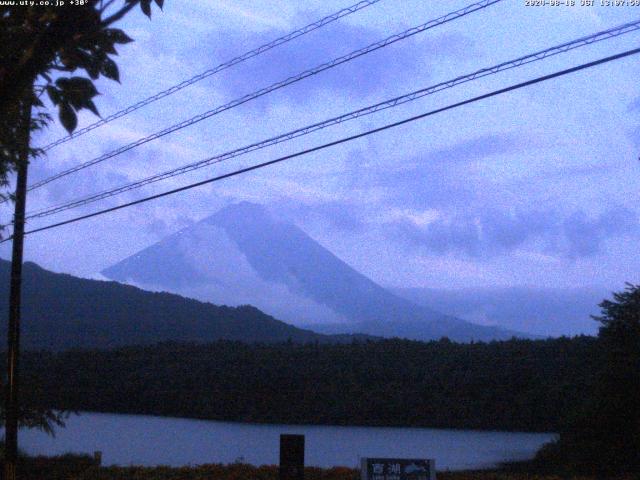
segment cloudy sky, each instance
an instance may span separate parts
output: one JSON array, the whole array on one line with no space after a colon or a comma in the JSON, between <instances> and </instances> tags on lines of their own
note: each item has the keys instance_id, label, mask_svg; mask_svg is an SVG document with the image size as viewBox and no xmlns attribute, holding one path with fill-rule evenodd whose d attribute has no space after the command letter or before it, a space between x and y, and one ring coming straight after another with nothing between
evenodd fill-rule
<instances>
[{"instance_id":1,"label":"cloudy sky","mask_svg":"<svg viewBox=\"0 0 640 480\"><path fill-rule=\"evenodd\" d=\"M260 203L297 224L319 242L361 272L384 285L444 288L502 286L573 287L590 285L620 291L625 281L638 282L640 229L638 199L640 183L640 55L452 110L420 121L261 170L100 217L28 236L25 257L55 271L89 276L232 202L245 200ZM216 116L32 192L28 200L29 211L101 191L464 74L639 18L640 7L526 7L524 0L506 0L484 10L420 34ZM151 22L137 11L120 24L136 41L120 48L121 85L100 80L98 107L104 116L350 4L345 0L295 1L167 0L164 12L154 11ZM384 0L362 11L223 72L57 148L31 166L30 181L36 181L299 72L469 4L465 1ZM640 33L632 33L435 94L405 105L344 124L79 209L29 223L29 229L169 189L354 134L515 83L639 46ZM34 140L43 145L65 134L57 123ZM91 114L81 114L80 127L96 120ZM2 244L0 256L9 258L9 244Z\"/></svg>"}]
</instances>

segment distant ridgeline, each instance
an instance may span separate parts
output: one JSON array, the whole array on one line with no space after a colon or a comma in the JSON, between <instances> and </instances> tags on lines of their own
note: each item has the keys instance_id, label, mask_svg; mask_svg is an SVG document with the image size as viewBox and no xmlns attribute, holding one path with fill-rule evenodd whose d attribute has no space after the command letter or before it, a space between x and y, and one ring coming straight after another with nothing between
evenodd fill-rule
<instances>
[{"instance_id":1,"label":"distant ridgeline","mask_svg":"<svg viewBox=\"0 0 640 480\"><path fill-rule=\"evenodd\" d=\"M378 331L380 336L415 338L410 327L415 327L421 340L424 328L429 331L429 339L445 336L458 341L501 339L509 339L516 333L494 327L479 326L453 318L440 321L377 323L378 330L368 331L366 323L354 324L351 330L319 333L283 322L250 305L235 307L221 306L165 292L153 292L116 282L86 279L48 271L31 262L26 262L23 271L23 288L21 344L26 349L62 350L72 348L110 348L129 345L142 345L168 341L205 343L220 340L237 340L247 342L281 342L290 340L297 343L311 342L332 343L350 342L355 339L375 339ZM7 310L10 263L0 259L0 315ZM0 342L6 343L6 329L0 329ZM397 331L393 329L399 325L405 325Z\"/></svg>"},{"instance_id":2,"label":"distant ridgeline","mask_svg":"<svg viewBox=\"0 0 640 480\"><path fill-rule=\"evenodd\" d=\"M599 359L595 338L587 337L460 344L444 340L425 343L405 340L366 340L373 337L346 335L322 335L286 324L250 306L233 308L205 303L166 293L154 293L114 282L89 280L47 271L32 263L24 265L22 346L37 351L23 354L23 389L25 400L43 407L125 413L151 414L238 421L368 425L392 425L536 431L556 431L570 412L579 405L591 387ZM0 260L0 306L5 312L10 263Z\"/></svg>"},{"instance_id":3,"label":"distant ridgeline","mask_svg":"<svg viewBox=\"0 0 640 480\"><path fill-rule=\"evenodd\" d=\"M569 414L580 405L592 385L598 361L597 342L592 336L546 340L514 340L502 342L458 344L445 340L426 343L402 340L367 341L350 344L253 344L224 341L208 344L164 344L106 350L77 350L59 353L34 352L23 355L25 395L28 401L41 406L77 410L174 416L233 421L357 425L391 425L531 431L558 431Z\"/></svg>"},{"instance_id":4,"label":"distant ridgeline","mask_svg":"<svg viewBox=\"0 0 640 480\"><path fill-rule=\"evenodd\" d=\"M71 348L106 348L139 344L150 344L165 341L194 342L209 342L221 339L255 342L280 342L290 340L296 342L348 342L359 336L347 335L322 335L284 323L251 306L229 307L202 302L167 293L148 292L135 287L112 282L84 279L48 271L28 261L23 268L23 289L21 343L25 349L61 350ZM0 259L0 312L6 318L10 269L10 262ZM6 329L0 328L0 342L6 345Z\"/></svg>"}]
</instances>

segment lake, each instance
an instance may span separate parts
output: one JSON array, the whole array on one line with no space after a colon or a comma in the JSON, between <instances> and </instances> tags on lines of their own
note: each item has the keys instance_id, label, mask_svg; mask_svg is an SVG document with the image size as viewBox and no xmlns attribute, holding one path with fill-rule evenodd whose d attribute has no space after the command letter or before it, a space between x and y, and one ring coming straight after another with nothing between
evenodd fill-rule
<instances>
[{"instance_id":1,"label":"lake","mask_svg":"<svg viewBox=\"0 0 640 480\"><path fill-rule=\"evenodd\" d=\"M177 466L240 461L254 465L277 464L279 460L279 435L283 433L305 434L306 438L306 465L322 467L341 466L357 467L360 457L402 457L435 458L437 470L489 468L501 462L531 458L540 446L554 438L554 434L543 434L415 428L318 426L279 425L271 424L262 425L136 415L106 414L84 412L68 419L66 428L57 430L55 439L36 430L20 430L19 447L27 453L52 455L68 452L84 452L103 451L103 465L164 465Z\"/></svg>"}]
</instances>

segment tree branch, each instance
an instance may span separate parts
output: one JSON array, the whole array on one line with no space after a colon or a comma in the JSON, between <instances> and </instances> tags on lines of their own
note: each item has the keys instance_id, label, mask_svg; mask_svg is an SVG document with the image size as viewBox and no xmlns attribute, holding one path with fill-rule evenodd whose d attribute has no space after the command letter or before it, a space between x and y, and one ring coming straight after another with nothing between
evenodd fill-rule
<instances>
[{"instance_id":1,"label":"tree branch","mask_svg":"<svg viewBox=\"0 0 640 480\"><path fill-rule=\"evenodd\" d=\"M118 11L112 15L103 20L101 23L104 26L108 26L124 17L129 11L137 5L138 0L136 0L129 3L123 7Z\"/></svg>"}]
</instances>

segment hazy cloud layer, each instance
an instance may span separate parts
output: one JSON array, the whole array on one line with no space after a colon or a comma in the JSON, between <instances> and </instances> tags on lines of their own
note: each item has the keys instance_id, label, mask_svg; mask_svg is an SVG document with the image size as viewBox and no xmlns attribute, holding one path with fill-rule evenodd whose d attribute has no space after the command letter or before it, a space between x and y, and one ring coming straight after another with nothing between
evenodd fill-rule
<instances>
[{"instance_id":1,"label":"hazy cloud layer","mask_svg":"<svg viewBox=\"0 0 640 480\"><path fill-rule=\"evenodd\" d=\"M290 216L324 246L381 284L418 286L520 284L573 286L594 281L613 289L636 279L640 261L634 246L638 239L637 193L640 189L639 151L640 63L632 58L471 105L282 164L143 205L33 236L27 243L26 258L59 271L89 275L232 202L247 200L268 205ZM503 1L490 8L399 43L134 150L30 194L28 208L39 208L133 181L391 97L635 19L634 8L533 9ZM216 2L197 0L170 3L150 21L141 14L128 16L121 26L137 41L119 49L122 85L101 80L98 107L104 116L345 6L344 1L294 2L288 0ZM444 2L385 0L352 16L210 78L50 152L48 159L33 162L29 176L35 181L328 60L471 3L467 0ZM370 129L502 87L622 51L639 34L631 34L490 77L244 157L166 181L63 215L30 223L32 228L173 188ZM36 138L40 145L66 134L57 123ZM91 114L81 114L81 127L96 120ZM5 221L12 214L6 207L0 213ZM7 259L9 244L0 253Z\"/></svg>"},{"instance_id":2,"label":"hazy cloud layer","mask_svg":"<svg viewBox=\"0 0 640 480\"><path fill-rule=\"evenodd\" d=\"M551 210L542 211L534 210L523 212L508 213L497 210L480 213L476 215L462 215L446 218L439 218L425 226L420 226L407 220L397 221L390 224L392 235L397 239L403 240L436 254L461 253L474 258L479 258L507 254L516 249L527 246L549 254L571 258L588 257L602 252L606 240L623 235L632 235L636 237L640 234L640 226L637 213L624 207L614 207L592 218L581 210L568 214Z\"/></svg>"},{"instance_id":3,"label":"hazy cloud layer","mask_svg":"<svg viewBox=\"0 0 640 480\"><path fill-rule=\"evenodd\" d=\"M468 205L469 200L475 200L482 188L482 179L475 174L476 170L482 167L483 162L490 161L503 155L511 155L525 151L521 139L511 134L493 133L456 143L449 147L427 152L412 160L398 163L393 170L387 169L381 170L376 181L377 186L386 189L390 201L397 205L419 209L434 207L446 208L455 204Z\"/></svg>"},{"instance_id":4,"label":"hazy cloud layer","mask_svg":"<svg viewBox=\"0 0 640 480\"><path fill-rule=\"evenodd\" d=\"M424 79L429 76L429 63L468 57L473 50L473 42L467 37L458 33L435 33L431 35L421 33L413 37L383 48L305 79L301 83L272 94L280 99L304 104L316 101L318 92L328 92L351 99L365 98L376 92L389 96L391 92L408 92L406 85L414 84L416 77ZM304 36L252 60L250 67L243 66L224 74L224 80L215 82L215 88L223 92L230 98L238 97L280 81L304 71L326 63L386 38L376 30L346 23L337 23L326 28L326 32ZM248 37L237 31L219 32L210 38L211 49L216 59L223 61L234 57L246 46L263 44L288 32L270 30L261 34Z\"/></svg>"}]
</instances>

